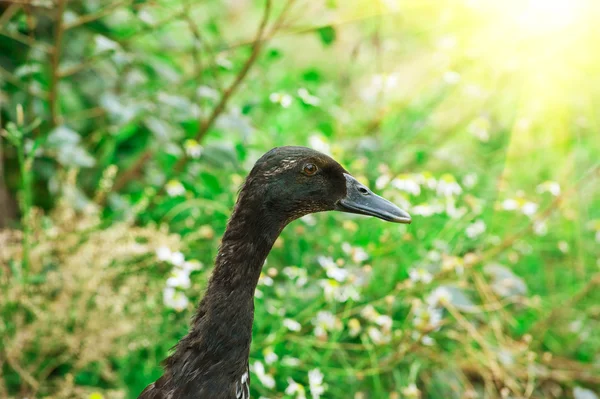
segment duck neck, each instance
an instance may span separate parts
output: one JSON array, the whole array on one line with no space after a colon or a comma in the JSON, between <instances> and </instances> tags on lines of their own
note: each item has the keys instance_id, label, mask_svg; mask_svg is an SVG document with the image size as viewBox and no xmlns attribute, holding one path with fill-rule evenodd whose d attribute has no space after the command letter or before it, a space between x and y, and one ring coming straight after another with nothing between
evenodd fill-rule
<instances>
[{"instance_id":1,"label":"duck neck","mask_svg":"<svg viewBox=\"0 0 600 399\"><path fill-rule=\"evenodd\" d=\"M178 344L177 351L166 364L177 370L177 364L189 358L186 352L193 351L194 365L198 376L208 377L222 373L240 376L247 371L254 313L254 294L264 261L285 224L274 219L266 209L251 206L260 201L244 201L244 194L242 191L229 222L216 258L215 267L206 292L193 319L189 334Z\"/></svg>"},{"instance_id":2,"label":"duck neck","mask_svg":"<svg viewBox=\"0 0 600 399\"><path fill-rule=\"evenodd\" d=\"M231 299L238 302L241 298L252 301L261 271L266 258L283 227L280 223L273 222L266 212L249 209L238 203L235 208L223 237L220 248L215 261L215 268L211 277L205 299L212 300L212 294L218 293L222 301L222 295L230 295L234 293L238 296Z\"/></svg>"}]
</instances>

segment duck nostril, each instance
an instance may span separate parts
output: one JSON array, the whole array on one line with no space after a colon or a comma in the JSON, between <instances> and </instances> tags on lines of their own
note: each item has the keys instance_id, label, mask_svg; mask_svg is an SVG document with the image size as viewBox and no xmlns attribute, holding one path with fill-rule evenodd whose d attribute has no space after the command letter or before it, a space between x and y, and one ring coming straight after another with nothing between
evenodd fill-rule
<instances>
[{"instance_id":1,"label":"duck nostril","mask_svg":"<svg viewBox=\"0 0 600 399\"><path fill-rule=\"evenodd\" d=\"M364 187L359 187L358 190L361 194L366 195L370 194L369 193L369 190Z\"/></svg>"}]
</instances>

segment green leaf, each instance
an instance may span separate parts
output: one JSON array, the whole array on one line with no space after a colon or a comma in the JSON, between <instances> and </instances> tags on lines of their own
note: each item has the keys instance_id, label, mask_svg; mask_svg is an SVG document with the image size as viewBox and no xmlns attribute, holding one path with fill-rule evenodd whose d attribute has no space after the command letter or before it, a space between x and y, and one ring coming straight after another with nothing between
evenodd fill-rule
<instances>
[{"instance_id":1,"label":"green leaf","mask_svg":"<svg viewBox=\"0 0 600 399\"><path fill-rule=\"evenodd\" d=\"M320 72L316 69L312 68L314 69L309 69L303 72L302 77L305 81L313 82L317 82L321 81L321 76Z\"/></svg>"},{"instance_id":2,"label":"green leaf","mask_svg":"<svg viewBox=\"0 0 600 399\"><path fill-rule=\"evenodd\" d=\"M211 193L220 193L222 190L219 181L215 176L211 174L206 172L202 172L200 175L202 182L208 189Z\"/></svg>"},{"instance_id":3,"label":"green leaf","mask_svg":"<svg viewBox=\"0 0 600 399\"><path fill-rule=\"evenodd\" d=\"M330 26L326 26L318 29L317 32L323 44L327 46L332 44L335 41L336 37L336 32L334 27Z\"/></svg>"}]
</instances>

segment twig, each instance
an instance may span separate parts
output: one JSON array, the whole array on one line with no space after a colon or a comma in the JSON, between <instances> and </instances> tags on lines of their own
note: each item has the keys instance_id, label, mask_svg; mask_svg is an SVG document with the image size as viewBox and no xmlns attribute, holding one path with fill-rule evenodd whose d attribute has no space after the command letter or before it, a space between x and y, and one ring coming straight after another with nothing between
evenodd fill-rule
<instances>
[{"instance_id":1,"label":"twig","mask_svg":"<svg viewBox=\"0 0 600 399\"><path fill-rule=\"evenodd\" d=\"M202 71L202 64L200 54L198 50L198 46L201 42L201 37L200 33L196 24L193 20L191 16L191 2L187 1L184 6L184 12L185 10L184 18L193 37L195 41L192 46L192 54L194 61L195 66L194 69L194 78L200 78Z\"/></svg>"},{"instance_id":2,"label":"twig","mask_svg":"<svg viewBox=\"0 0 600 399\"><path fill-rule=\"evenodd\" d=\"M109 15L117 8L123 5L127 5L127 3L131 3L131 0L121 0L113 3L101 9L94 13L84 15L71 22L64 25L64 31L69 30L78 26L89 23Z\"/></svg>"},{"instance_id":3,"label":"twig","mask_svg":"<svg viewBox=\"0 0 600 399\"><path fill-rule=\"evenodd\" d=\"M584 298L594 289L598 286L600 286L600 273L596 273L579 291L568 300L566 304L560 304L562 306L554 307L548 315L548 316L543 319L536 322L529 331L529 334L533 336L539 336L543 335L543 332L551 322L555 321L559 314L566 310L571 310L574 305L575 305Z\"/></svg>"},{"instance_id":4,"label":"twig","mask_svg":"<svg viewBox=\"0 0 600 399\"><path fill-rule=\"evenodd\" d=\"M5 26L21 7L21 5L13 3L9 6L4 11L0 17L0 26Z\"/></svg>"},{"instance_id":5,"label":"twig","mask_svg":"<svg viewBox=\"0 0 600 399\"><path fill-rule=\"evenodd\" d=\"M31 38L25 35L18 32L8 32L0 29L0 35L5 36L22 43L38 49L47 53L51 53L53 50L52 46L46 44L35 40L31 40Z\"/></svg>"},{"instance_id":6,"label":"twig","mask_svg":"<svg viewBox=\"0 0 600 399\"><path fill-rule=\"evenodd\" d=\"M12 369L16 371L20 378L32 388L32 389L37 390L39 386L39 383L28 371L21 367L19 363L13 359L12 354L6 353L5 351L5 358L8 364Z\"/></svg>"},{"instance_id":7,"label":"twig","mask_svg":"<svg viewBox=\"0 0 600 399\"><path fill-rule=\"evenodd\" d=\"M258 29L251 54L237 75L233 82L223 93L220 100L207 120L202 123L195 137L196 141L201 142L212 126L218 117L225 109L228 102L232 95L237 89L246 76L252 66L255 62L262 47L262 38L269 18L271 7L271 0L266 0L266 5L262 20ZM181 157L173 168L174 172L179 172L184 167L188 160L188 157Z\"/></svg>"},{"instance_id":8,"label":"twig","mask_svg":"<svg viewBox=\"0 0 600 399\"><path fill-rule=\"evenodd\" d=\"M113 53L110 51L106 51L99 54L94 55L78 64L69 67L58 71L57 74L57 79L62 79L76 74L89 68L95 64L99 61L109 57Z\"/></svg>"},{"instance_id":9,"label":"twig","mask_svg":"<svg viewBox=\"0 0 600 399\"><path fill-rule=\"evenodd\" d=\"M201 141L215 122L217 118L224 110L228 102L232 95L239 86L256 60L262 47L262 39L269 17L271 9L271 0L266 0L265 10L256 35L251 55L246 61L242 68L238 73L234 81L223 93L219 102L207 120L202 123L196 135L196 140ZM153 154L153 149L147 149L136 162L117 179L113 187L113 191L118 191L122 188L132 179L139 175L146 162L152 158ZM186 164L188 158L181 157L172 170L174 173L179 172Z\"/></svg>"},{"instance_id":10,"label":"twig","mask_svg":"<svg viewBox=\"0 0 600 399\"><path fill-rule=\"evenodd\" d=\"M51 75L50 88L49 103L51 114L51 126L54 127L59 124L59 114L58 89L60 79L59 64L61 53L62 38L64 30L63 18L65 10L66 4L68 0L58 0L58 4L56 14L55 38L53 50L51 53Z\"/></svg>"},{"instance_id":11,"label":"twig","mask_svg":"<svg viewBox=\"0 0 600 399\"><path fill-rule=\"evenodd\" d=\"M0 211L0 229L7 226L9 217L8 215L9 211L7 205L8 205L7 190L4 175L3 142L2 135L0 135L0 204L5 204ZM0 125L1 127L2 119L0 114Z\"/></svg>"},{"instance_id":12,"label":"twig","mask_svg":"<svg viewBox=\"0 0 600 399\"><path fill-rule=\"evenodd\" d=\"M48 98L48 93L39 89L34 89L30 86L26 85L23 81L10 72L5 69L0 65L0 75L9 82L14 85L33 96L35 96L45 100Z\"/></svg>"},{"instance_id":13,"label":"twig","mask_svg":"<svg viewBox=\"0 0 600 399\"><path fill-rule=\"evenodd\" d=\"M118 191L124 187L129 181L137 177L143 166L153 155L153 151L149 149L142 153L142 154L132 166L122 174L119 177L115 182L113 186L112 191Z\"/></svg>"}]
</instances>

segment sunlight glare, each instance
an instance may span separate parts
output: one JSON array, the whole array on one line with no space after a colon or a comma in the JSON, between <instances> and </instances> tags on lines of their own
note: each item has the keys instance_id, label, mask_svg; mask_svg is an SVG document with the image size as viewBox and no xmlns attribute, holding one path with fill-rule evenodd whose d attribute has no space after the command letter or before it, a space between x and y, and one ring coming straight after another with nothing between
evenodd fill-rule
<instances>
[{"instance_id":1,"label":"sunlight glare","mask_svg":"<svg viewBox=\"0 0 600 399\"><path fill-rule=\"evenodd\" d=\"M522 7L522 12L517 14L520 26L531 32L540 33L546 33L564 29L576 22L585 8L587 0L528 0Z\"/></svg>"}]
</instances>

